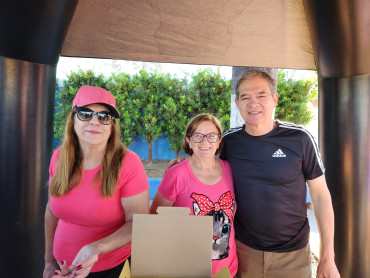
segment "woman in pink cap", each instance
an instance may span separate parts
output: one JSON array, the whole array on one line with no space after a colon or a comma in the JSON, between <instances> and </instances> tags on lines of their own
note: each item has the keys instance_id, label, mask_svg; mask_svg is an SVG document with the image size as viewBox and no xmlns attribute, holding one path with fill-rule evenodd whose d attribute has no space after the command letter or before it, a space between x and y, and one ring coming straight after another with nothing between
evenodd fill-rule
<instances>
[{"instance_id":1,"label":"woman in pink cap","mask_svg":"<svg viewBox=\"0 0 370 278\"><path fill-rule=\"evenodd\" d=\"M138 156L124 147L120 139L119 124L115 121L119 116L113 95L101 88L90 86L82 86L77 93L73 101L72 110L68 117L65 129L64 139L61 145L53 154L49 169L50 176L49 199L45 214L45 261L44 278L57 277L110 277L119 277L124 261L130 258L131 248L132 217L134 213L148 213L149 207L149 200L148 181L142 164Z\"/></svg>"}]
</instances>

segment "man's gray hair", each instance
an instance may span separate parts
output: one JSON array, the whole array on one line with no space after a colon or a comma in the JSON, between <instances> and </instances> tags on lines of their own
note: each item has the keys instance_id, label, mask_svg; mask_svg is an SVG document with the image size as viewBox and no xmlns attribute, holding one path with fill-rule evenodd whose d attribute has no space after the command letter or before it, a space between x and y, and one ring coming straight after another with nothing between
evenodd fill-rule
<instances>
[{"instance_id":1,"label":"man's gray hair","mask_svg":"<svg viewBox=\"0 0 370 278\"><path fill-rule=\"evenodd\" d=\"M256 78L256 77L260 77L266 80L269 84L270 89L273 97L276 91L276 81L267 73L263 71L255 69L253 69L248 71L247 71L241 76L236 85L236 99L239 99L239 88L242 82L246 80L250 80Z\"/></svg>"}]
</instances>

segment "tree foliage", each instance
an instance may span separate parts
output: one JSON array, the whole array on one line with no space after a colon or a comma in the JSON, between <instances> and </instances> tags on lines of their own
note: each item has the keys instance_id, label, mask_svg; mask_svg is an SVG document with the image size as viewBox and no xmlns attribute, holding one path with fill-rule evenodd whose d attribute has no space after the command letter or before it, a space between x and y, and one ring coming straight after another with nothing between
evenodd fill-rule
<instances>
[{"instance_id":1,"label":"tree foliage","mask_svg":"<svg viewBox=\"0 0 370 278\"><path fill-rule=\"evenodd\" d=\"M160 109L162 117L161 125L162 129L168 140L170 145L170 149L176 153L176 158L178 158L181 147L185 129L187 124L189 120L193 115L191 107L189 103L191 96L189 92L186 87L187 83L186 79L181 80L174 78L170 78L168 81L168 90L164 92L164 97L163 102Z\"/></svg>"},{"instance_id":2,"label":"tree foliage","mask_svg":"<svg viewBox=\"0 0 370 278\"><path fill-rule=\"evenodd\" d=\"M120 114L119 125L120 123L121 136L123 143L127 146L131 144L132 137L138 134L136 126L136 122L140 116L139 110L134 102L133 96L135 89L135 85L131 75L124 73L120 73L118 74L113 74L111 79L107 84L107 90L113 94L116 100L116 108Z\"/></svg>"},{"instance_id":3,"label":"tree foliage","mask_svg":"<svg viewBox=\"0 0 370 278\"><path fill-rule=\"evenodd\" d=\"M193 96L191 100L191 104L193 115L201 113L209 113L219 118L224 130L228 130L230 126L230 109L231 87L231 81L223 79L219 72L215 73L209 68L192 75L192 79L189 88Z\"/></svg>"},{"instance_id":4,"label":"tree foliage","mask_svg":"<svg viewBox=\"0 0 370 278\"><path fill-rule=\"evenodd\" d=\"M279 70L278 77L277 90L279 94L279 98L275 113L275 117L280 120L290 122L297 124L306 125L314 118L311 111L311 102L317 95L317 79L297 80L293 80L292 78L288 78L286 74L283 70Z\"/></svg>"},{"instance_id":5,"label":"tree foliage","mask_svg":"<svg viewBox=\"0 0 370 278\"><path fill-rule=\"evenodd\" d=\"M168 90L167 81L170 76L156 73L149 73L142 69L139 74L135 75L133 79L135 86L135 93L131 96L134 98L133 102L139 111L140 115L135 121L138 134L142 135L148 144L148 158L149 162L152 162L152 142L163 133L161 126L159 123L162 117L160 108L164 98L163 93Z\"/></svg>"},{"instance_id":6,"label":"tree foliage","mask_svg":"<svg viewBox=\"0 0 370 278\"><path fill-rule=\"evenodd\" d=\"M231 80L225 80L219 72L215 73L210 68L191 75L191 81L184 79L179 79L168 74L149 73L144 70L135 75L130 75L126 73L113 74L106 79L101 75L96 75L92 70L71 72L60 88L56 92L57 104L55 113L54 132L54 138L62 138L66 117L71 109L72 102L78 89L83 85L99 86L108 90L115 96L117 109L120 114L119 122L121 130L121 136L124 143L127 147L134 136L141 135L148 144L148 159L152 161L152 144L155 139L164 134L168 139L171 150L175 152L178 158L186 125L190 118L200 113L210 113L219 118L224 130L229 129L230 119ZM284 71L279 71L278 85L279 101L276 111L276 118L285 121L306 125L312 118L310 107L310 103L317 94L317 79L296 81L287 77Z\"/></svg>"}]
</instances>

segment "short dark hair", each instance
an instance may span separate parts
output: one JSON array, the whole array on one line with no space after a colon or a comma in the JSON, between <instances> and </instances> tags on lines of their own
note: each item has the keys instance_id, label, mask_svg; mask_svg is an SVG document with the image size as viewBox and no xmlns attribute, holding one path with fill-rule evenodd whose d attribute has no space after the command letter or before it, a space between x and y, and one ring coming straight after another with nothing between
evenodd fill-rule
<instances>
[{"instance_id":1,"label":"short dark hair","mask_svg":"<svg viewBox=\"0 0 370 278\"><path fill-rule=\"evenodd\" d=\"M239 88L242 82L246 80L250 80L256 78L256 77L260 77L266 80L269 84L271 91L271 92L273 96L276 91L276 81L266 72L260 70L254 69L247 71L241 76L236 85L236 99L239 99Z\"/></svg>"},{"instance_id":2,"label":"short dark hair","mask_svg":"<svg viewBox=\"0 0 370 278\"><path fill-rule=\"evenodd\" d=\"M208 113L203 113L195 116L188 122L184 135L182 144L182 148L185 153L191 156L193 153L186 139L191 137L191 134L193 134L200 124L202 122L207 121L211 121L216 127L218 131L220 137L221 136L222 136L222 127L220 121L214 116ZM223 145L223 141L222 137L221 138L221 139L218 150L216 151L216 155L220 153L222 149Z\"/></svg>"}]
</instances>

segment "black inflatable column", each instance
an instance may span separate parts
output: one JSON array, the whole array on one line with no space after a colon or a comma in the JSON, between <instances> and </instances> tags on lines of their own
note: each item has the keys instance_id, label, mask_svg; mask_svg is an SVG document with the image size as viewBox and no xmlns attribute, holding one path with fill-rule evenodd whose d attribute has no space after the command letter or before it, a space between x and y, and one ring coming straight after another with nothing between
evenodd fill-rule
<instances>
[{"instance_id":1,"label":"black inflatable column","mask_svg":"<svg viewBox=\"0 0 370 278\"><path fill-rule=\"evenodd\" d=\"M44 262L44 246L43 217L47 196L48 166L52 149L53 117L56 74L56 66L62 45L78 1L39 1L3 1L0 5L0 224L0 253L1 277L42 277Z\"/></svg>"},{"instance_id":2,"label":"black inflatable column","mask_svg":"<svg viewBox=\"0 0 370 278\"><path fill-rule=\"evenodd\" d=\"M370 108L370 37L369 33L370 21L370 1L314 1L306 0L305 5L319 73L319 105L320 137L321 149L326 167L326 176L333 201L335 216L335 246L336 262L342 278L350 278L357 277L361 278L370 277Z\"/></svg>"},{"instance_id":3,"label":"black inflatable column","mask_svg":"<svg viewBox=\"0 0 370 278\"><path fill-rule=\"evenodd\" d=\"M323 145L322 151L324 155L327 172L326 176L328 181L333 200L333 205L335 212L335 249L337 265L343 278L358 277L370 277L370 152L370 75L343 78L321 79L320 92L321 141Z\"/></svg>"}]
</instances>

